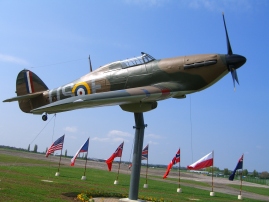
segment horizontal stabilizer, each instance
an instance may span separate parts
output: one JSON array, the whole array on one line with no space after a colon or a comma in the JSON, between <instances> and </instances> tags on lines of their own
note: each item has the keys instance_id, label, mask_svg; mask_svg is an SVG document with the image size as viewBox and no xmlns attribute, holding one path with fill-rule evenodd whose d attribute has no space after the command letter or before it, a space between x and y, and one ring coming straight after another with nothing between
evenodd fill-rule
<instances>
[{"instance_id":1,"label":"horizontal stabilizer","mask_svg":"<svg viewBox=\"0 0 269 202\"><path fill-rule=\"evenodd\" d=\"M43 94L43 92L37 92L35 93L27 94L19 96L18 96L4 100L3 102L10 102L22 100L29 99L36 97Z\"/></svg>"}]
</instances>

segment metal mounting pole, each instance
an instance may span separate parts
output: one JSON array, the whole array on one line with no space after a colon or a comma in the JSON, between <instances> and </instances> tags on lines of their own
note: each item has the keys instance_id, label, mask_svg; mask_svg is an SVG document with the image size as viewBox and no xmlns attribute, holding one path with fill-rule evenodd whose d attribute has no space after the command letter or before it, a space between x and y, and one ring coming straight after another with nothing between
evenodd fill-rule
<instances>
[{"instance_id":1,"label":"metal mounting pole","mask_svg":"<svg viewBox=\"0 0 269 202\"><path fill-rule=\"evenodd\" d=\"M134 113L135 121L135 127L134 125L135 131L134 146L133 153L132 168L130 184L129 193L129 199L132 200L137 200L138 198L139 183L140 179L141 164L142 154L144 135L144 128L148 125L144 125L143 113Z\"/></svg>"}]
</instances>

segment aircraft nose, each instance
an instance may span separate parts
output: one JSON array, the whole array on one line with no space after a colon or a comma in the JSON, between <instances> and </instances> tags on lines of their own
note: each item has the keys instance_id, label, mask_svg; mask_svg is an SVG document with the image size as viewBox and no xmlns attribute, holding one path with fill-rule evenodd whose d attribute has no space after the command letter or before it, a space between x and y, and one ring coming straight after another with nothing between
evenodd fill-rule
<instances>
[{"instance_id":1,"label":"aircraft nose","mask_svg":"<svg viewBox=\"0 0 269 202\"><path fill-rule=\"evenodd\" d=\"M235 54L229 55L227 53L226 58L226 62L228 66L233 65L234 68L236 69L240 67L246 62L246 58L243 56Z\"/></svg>"}]
</instances>

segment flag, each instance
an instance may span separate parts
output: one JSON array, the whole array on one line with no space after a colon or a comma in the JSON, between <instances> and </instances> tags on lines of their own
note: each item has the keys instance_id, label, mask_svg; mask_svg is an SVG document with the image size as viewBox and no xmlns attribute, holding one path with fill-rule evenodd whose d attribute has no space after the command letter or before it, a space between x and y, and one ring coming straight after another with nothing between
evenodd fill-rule
<instances>
[{"instance_id":1,"label":"flag","mask_svg":"<svg viewBox=\"0 0 269 202\"><path fill-rule=\"evenodd\" d=\"M87 140L81 147L74 156L71 160L71 166L74 166L75 162L76 159L79 153L88 152L89 138Z\"/></svg>"},{"instance_id":2,"label":"flag","mask_svg":"<svg viewBox=\"0 0 269 202\"><path fill-rule=\"evenodd\" d=\"M130 163L128 167L129 171L131 169L132 165L132 163Z\"/></svg>"},{"instance_id":3,"label":"flag","mask_svg":"<svg viewBox=\"0 0 269 202\"><path fill-rule=\"evenodd\" d=\"M111 171L112 165L112 161L113 163L114 158L119 157L123 156L122 155L123 148L124 142L122 142L116 150L111 156L110 158L106 160L106 162L108 166L108 170Z\"/></svg>"},{"instance_id":4,"label":"flag","mask_svg":"<svg viewBox=\"0 0 269 202\"><path fill-rule=\"evenodd\" d=\"M210 153L200 159L194 163L189 166L187 166L187 169L192 170L197 170L207 167L213 166L213 152L210 152Z\"/></svg>"},{"instance_id":5,"label":"flag","mask_svg":"<svg viewBox=\"0 0 269 202\"><path fill-rule=\"evenodd\" d=\"M142 160L147 160L148 158L148 144L142 151Z\"/></svg>"},{"instance_id":6,"label":"flag","mask_svg":"<svg viewBox=\"0 0 269 202\"><path fill-rule=\"evenodd\" d=\"M63 146L64 140L65 135L62 136L55 141L50 147L47 151L46 153L46 157L47 157L51 154L55 152L54 151L58 150L62 150Z\"/></svg>"},{"instance_id":7,"label":"flag","mask_svg":"<svg viewBox=\"0 0 269 202\"><path fill-rule=\"evenodd\" d=\"M232 181L233 181L235 174L238 169L242 169L243 167L243 155L242 155L239 160L236 167L233 172L229 177L229 180Z\"/></svg>"},{"instance_id":8,"label":"flag","mask_svg":"<svg viewBox=\"0 0 269 202\"><path fill-rule=\"evenodd\" d=\"M180 149L179 149L176 154L175 156L168 165L167 168L166 172L163 177L163 179L167 178L168 175L173 165L175 165L175 164L180 162Z\"/></svg>"}]
</instances>

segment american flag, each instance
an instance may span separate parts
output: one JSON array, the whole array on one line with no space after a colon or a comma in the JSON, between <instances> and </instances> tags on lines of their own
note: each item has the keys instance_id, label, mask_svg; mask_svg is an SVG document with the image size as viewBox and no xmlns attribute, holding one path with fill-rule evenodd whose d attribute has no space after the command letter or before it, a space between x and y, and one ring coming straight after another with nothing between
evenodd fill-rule
<instances>
[{"instance_id":1,"label":"american flag","mask_svg":"<svg viewBox=\"0 0 269 202\"><path fill-rule=\"evenodd\" d=\"M64 139L65 135L62 136L55 141L50 147L47 151L46 153L46 157L47 157L51 154L55 152L53 151L60 150L63 148Z\"/></svg>"},{"instance_id":2,"label":"american flag","mask_svg":"<svg viewBox=\"0 0 269 202\"><path fill-rule=\"evenodd\" d=\"M142 160L147 160L148 158L148 146L150 145L147 145L142 151Z\"/></svg>"}]
</instances>

